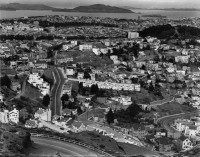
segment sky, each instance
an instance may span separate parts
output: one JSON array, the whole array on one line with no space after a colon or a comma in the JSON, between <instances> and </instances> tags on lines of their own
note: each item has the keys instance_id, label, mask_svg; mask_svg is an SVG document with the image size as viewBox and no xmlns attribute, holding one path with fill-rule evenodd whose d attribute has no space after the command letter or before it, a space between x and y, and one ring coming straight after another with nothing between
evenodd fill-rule
<instances>
[{"instance_id":1,"label":"sky","mask_svg":"<svg viewBox=\"0 0 200 157\"><path fill-rule=\"evenodd\" d=\"M200 8L200 0L5 0L0 0L0 4L11 3L15 3L38 4L45 4L54 7L67 8L71 8L83 5L102 4L114 6L126 6L138 8L138 7L141 8Z\"/></svg>"}]
</instances>

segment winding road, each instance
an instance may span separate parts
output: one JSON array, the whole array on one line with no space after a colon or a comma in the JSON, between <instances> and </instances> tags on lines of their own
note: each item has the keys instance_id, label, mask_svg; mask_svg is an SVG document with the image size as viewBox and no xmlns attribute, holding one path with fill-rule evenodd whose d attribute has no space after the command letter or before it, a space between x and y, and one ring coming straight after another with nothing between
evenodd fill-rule
<instances>
[{"instance_id":1,"label":"winding road","mask_svg":"<svg viewBox=\"0 0 200 157\"><path fill-rule=\"evenodd\" d=\"M65 78L64 78L62 73L59 69L55 68L53 69L51 70L53 70L54 82L54 83L51 94L52 96L51 111L52 109L52 116L55 115L61 115L61 102L60 97L62 89L63 86L65 82Z\"/></svg>"},{"instance_id":2,"label":"winding road","mask_svg":"<svg viewBox=\"0 0 200 157\"><path fill-rule=\"evenodd\" d=\"M168 131L168 133L177 133L179 132L170 126L170 122L174 121L174 120L182 117L193 116L197 115L199 112L200 111L196 111L194 112L188 112L177 114L165 116L157 119L156 122L156 123L161 125L161 127L162 127Z\"/></svg>"},{"instance_id":3,"label":"winding road","mask_svg":"<svg viewBox=\"0 0 200 157\"><path fill-rule=\"evenodd\" d=\"M30 151L30 157L34 157L47 156L56 155L58 152L61 156L70 157L99 157L103 156L91 151L87 149L85 149L81 147L74 144L64 142L51 139L43 138L31 137L35 144L34 146L35 148Z\"/></svg>"}]
</instances>

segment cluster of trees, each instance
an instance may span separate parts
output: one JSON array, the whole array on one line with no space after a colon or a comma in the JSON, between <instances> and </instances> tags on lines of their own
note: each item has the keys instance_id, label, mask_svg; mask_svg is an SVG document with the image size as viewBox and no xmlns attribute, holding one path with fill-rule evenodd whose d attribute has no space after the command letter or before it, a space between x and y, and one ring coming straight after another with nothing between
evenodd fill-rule
<instances>
[{"instance_id":1,"label":"cluster of trees","mask_svg":"<svg viewBox=\"0 0 200 157\"><path fill-rule=\"evenodd\" d=\"M50 103L50 96L48 94L44 96L43 99L42 104L46 107L48 107Z\"/></svg>"},{"instance_id":2,"label":"cluster of trees","mask_svg":"<svg viewBox=\"0 0 200 157\"><path fill-rule=\"evenodd\" d=\"M175 28L173 27L169 24L165 25L160 25L154 26L147 28L142 31L139 32L140 36L143 37L151 36L152 37L156 37L160 39L167 38L169 38L175 34Z\"/></svg>"},{"instance_id":3,"label":"cluster of trees","mask_svg":"<svg viewBox=\"0 0 200 157\"><path fill-rule=\"evenodd\" d=\"M138 122L139 114L139 113L143 112L141 108L135 103L137 102L133 102L126 110L122 109L123 110L114 111L114 112L110 109L106 116L106 121L107 119L108 124L114 123L114 119L116 118L119 124L124 124L129 123L129 124L134 122Z\"/></svg>"},{"instance_id":4,"label":"cluster of trees","mask_svg":"<svg viewBox=\"0 0 200 157\"><path fill-rule=\"evenodd\" d=\"M186 38L186 39L195 37L199 37L200 35L200 29L196 27L186 26L177 26L177 30L181 36L182 38Z\"/></svg>"},{"instance_id":5,"label":"cluster of trees","mask_svg":"<svg viewBox=\"0 0 200 157\"><path fill-rule=\"evenodd\" d=\"M78 114L81 114L83 112L80 106L81 105L79 105L75 102L73 102L69 101L69 97L68 94L63 94L61 98L62 104L63 109L67 108L70 109L77 109Z\"/></svg>"},{"instance_id":6,"label":"cluster of trees","mask_svg":"<svg viewBox=\"0 0 200 157\"><path fill-rule=\"evenodd\" d=\"M149 36L156 37L159 39L166 39L173 38L171 39L177 38L175 39L179 38L186 39L191 38L195 38L200 36L200 29L196 27L186 26L182 26L180 25L175 28L169 24L165 25L160 25L154 26L147 28L142 31L139 32L141 37L145 37Z\"/></svg>"}]
</instances>

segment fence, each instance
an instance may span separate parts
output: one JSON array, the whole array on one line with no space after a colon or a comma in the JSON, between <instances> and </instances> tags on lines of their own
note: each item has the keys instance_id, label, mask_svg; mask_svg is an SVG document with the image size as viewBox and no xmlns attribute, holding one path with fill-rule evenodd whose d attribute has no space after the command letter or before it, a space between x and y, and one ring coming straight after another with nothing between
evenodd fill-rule
<instances>
[{"instance_id":1,"label":"fence","mask_svg":"<svg viewBox=\"0 0 200 157\"><path fill-rule=\"evenodd\" d=\"M48 138L61 141L70 143L75 144L82 147L89 149L102 155L108 157L114 157L113 155L109 154L102 150L86 144L84 143L69 139L61 137L51 135L39 134L35 133L31 133L31 136L39 138Z\"/></svg>"}]
</instances>

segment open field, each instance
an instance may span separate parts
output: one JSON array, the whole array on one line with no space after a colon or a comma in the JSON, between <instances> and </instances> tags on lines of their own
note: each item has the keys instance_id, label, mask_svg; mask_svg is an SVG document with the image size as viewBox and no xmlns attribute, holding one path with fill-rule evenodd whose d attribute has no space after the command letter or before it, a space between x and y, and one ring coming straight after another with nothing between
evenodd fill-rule
<instances>
[{"instance_id":1,"label":"open field","mask_svg":"<svg viewBox=\"0 0 200 157\"><path fill-rule=\"evenodd\" d=\"M38 91L40 90L36 88L31 85L32 84L27 83L25 89L25 93L24 91L23 96L29 98L33 100L38 101L38 98L42 96L42 94Z\"/></svg>"},{"instance_id":2,"label":"open field","mask_svg":"<svg viewBox=\"0 0 200 157\"><path fill-rule=\"evenodd\" d=\"M73 58L74 62L77 63L77 62L88 63L90 65L94 66L101 67L105 65L109 65L114 63L107 57L105 55L104 57L100 59L98 55L97 57L92 51L86 51L72 50L74 51L60 52L60 54L58 54L57 58Z\"/></svg>"},{"instance_id":3,"label":"open field","mask_svg":"<svg viewBox=\"0 0 200 157\"><path fill-rule=\"evenodd\" d=\"M182 105L178 103L173 101L173 102L168 103L158 106L155 108L157 112L158 112L162 115L169 115L176 114L184 112L191 112L196 110L196 109L190 106L186 105Z\"/></svg>"}]
</instances>

